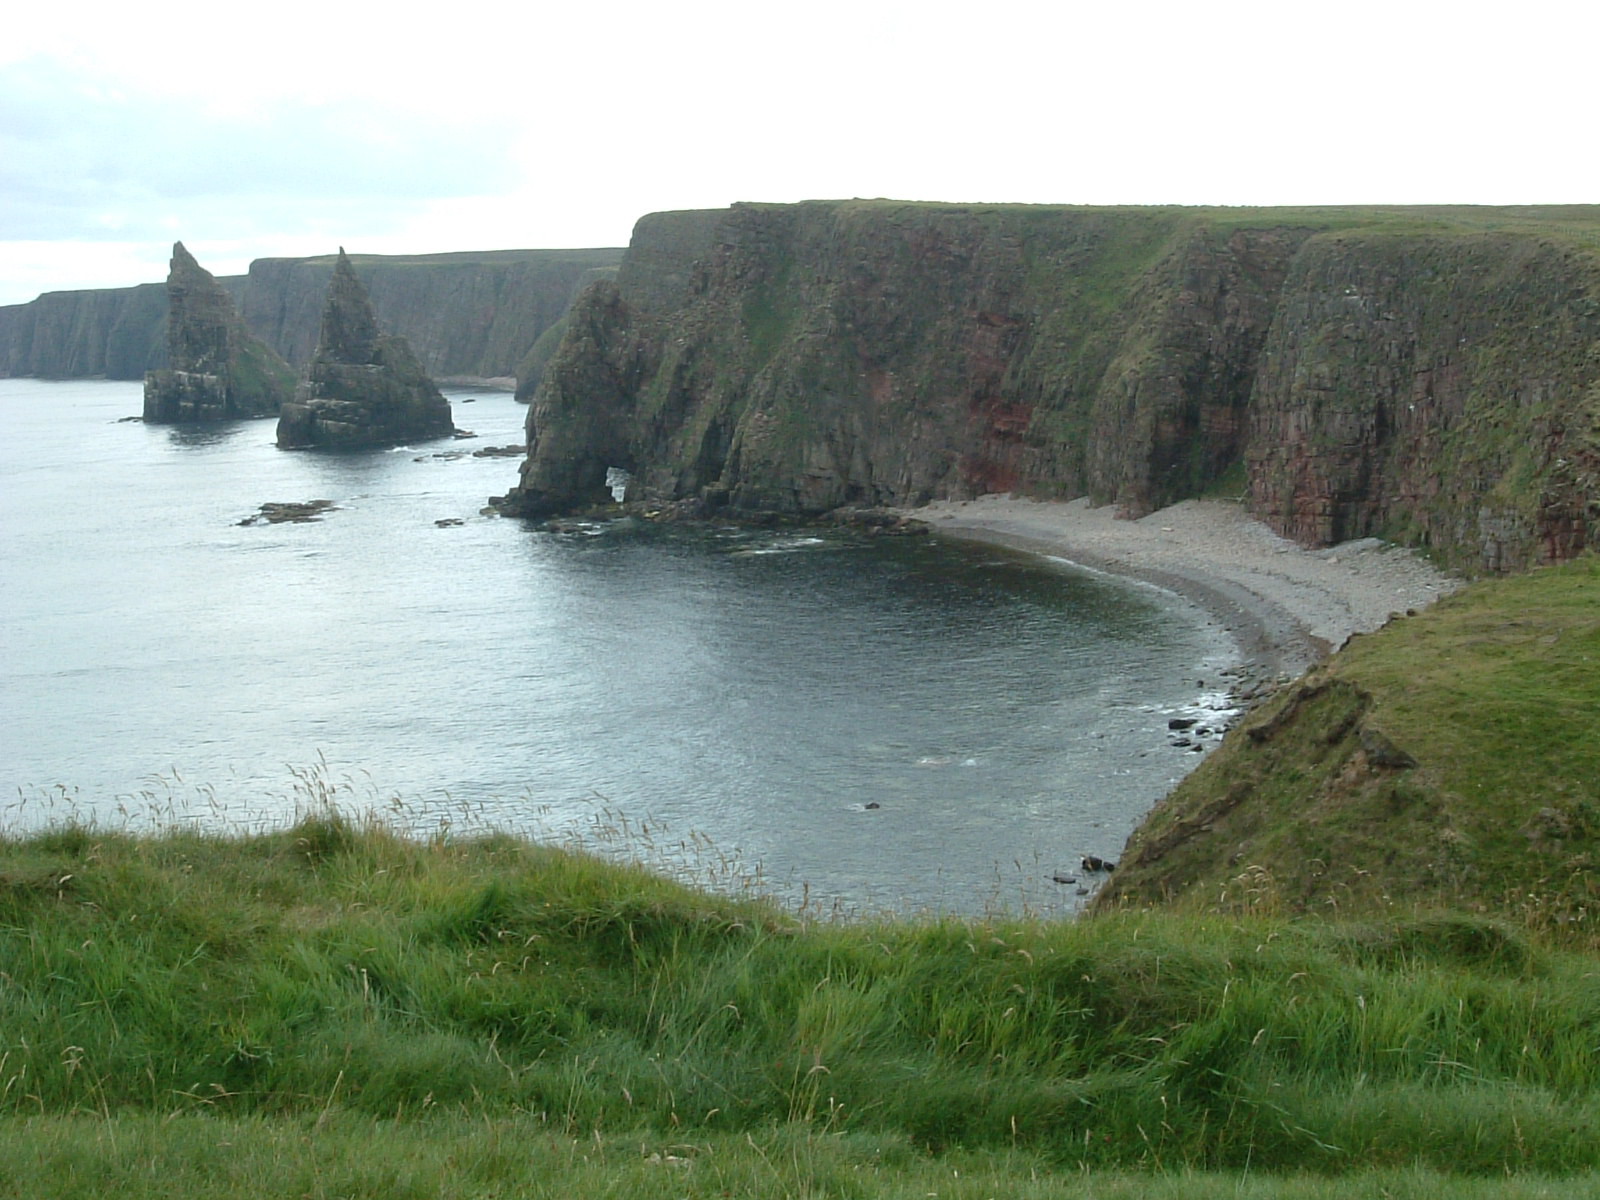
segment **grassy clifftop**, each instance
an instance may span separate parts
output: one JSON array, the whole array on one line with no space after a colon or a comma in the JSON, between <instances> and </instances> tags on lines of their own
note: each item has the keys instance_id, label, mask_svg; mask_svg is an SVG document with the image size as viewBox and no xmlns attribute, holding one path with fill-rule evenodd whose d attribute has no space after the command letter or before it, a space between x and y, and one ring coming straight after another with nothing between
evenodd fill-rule
<instances>
[{"instance_id":1,"label":"grassy clifftop","mask_svg":"<svg viewBox=\"0 0 1600 1200\"><path fill-rule=\"evenodd\" d=\"M812 926L759 903L716 898L628 869L502 837L423 845L326 815L273 835L228 839L178 834L145 839L73 826L0 843L0 1155L23 1194L80 1194L139 1177L150 1196L182 1179L208 1194L453 1195L1063 1195L1091 1167L1101 1196L1152 1194L1116 1172L1353 1173L1367 1185L1472 1189L1467 1177L1525 1171L1583 1177L1600 1165L1600 1007L1589 949L1483 919L1408 917L1359 924L1129 913L1071 925L1020 920ZM1160 1195L1252 1195L1223 1174ZM1261 1195L1334 1195L1314 1183L1281 1181Z\"/></svg>"},{"instance_id":2,"label":"grassy clifftop","mask_svg":"<svg viewBox=\"0 0 1600 1200\"><path fill-rule=\"evenodd\" d=\"M1532 914L1555 925L1600 919L1594 870L1600 849L1600 745L1593 732L1600 701L1600 560L1590 554L1565 566L1474 585L1428 610L1353 641L1230 733L1226 743L1152 812L1131 841L1124 862L1100 904L1172 898L1185 905L1360 911L1421 902Z\"/></svg>"}]
</instances>

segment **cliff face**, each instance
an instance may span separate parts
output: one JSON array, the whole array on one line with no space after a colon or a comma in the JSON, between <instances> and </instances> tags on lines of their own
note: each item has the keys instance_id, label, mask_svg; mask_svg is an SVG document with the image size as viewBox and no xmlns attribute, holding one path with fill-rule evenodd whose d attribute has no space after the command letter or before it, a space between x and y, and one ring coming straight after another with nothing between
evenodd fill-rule
<instances>
[{"instance_id":1,"label":"cliff face","mask_svg":"<svg viewBox=\"0 0 1600 1200\"><path fill-rule=\"evenodd\" d=\"M852 202L736 207L724 213L658 214L641 221L615 285L592 288L579 302L530 414L530 457L511 506L532 513L598 496L608 466L622 466L663 497L703 494L746 509L815 510L851 503L900 504L1000 490L1098 497L1143 512L1180 489L1166 460L1230 463L1236 457L1248 381L1296 235L1267 230L1211 234L1178 209L1113 213L1021 207L993 209ZM1138 442L1149 464L1097 450L1096 425ZM1122 428L1129 407L1137 409L1141 428Z\"/></svg>"},{"instance_id":2,"label":"cliff face","mask_svg":"<svg viewBox=\"0 0 1600 1200\"><path fill-rule=\"evenodd\" d=\"M602 500L607 467L626 468L655 499L697 498L737 508L808 512L859 503L903 505L993 491L1094 498L1136 515L1246 474L1251 505L1279 530L1311 543L1378 533L1427 541L1449 557L1497 569L1574 554L1596 518L1600 210L1340 210L1091 209L914 205L878 201L736 206L728 211L656 214L641 220L615 283L593 286L576 303L529 412L529 455L506 509L532 515Z\"/></svg>"},{"instance_id":3,"label":"cliff face","mask_svg":"<svg viewBox=\"0 0 1600 1200\"><path fill-rule=\"evenodd\" d=\"M1382 531L1438 550L1460 565L1494 571L1571 558L1592 537L1600 496L1600 260L1592 248L1525 234L1394 234L1379 231L1317 238L1297 259L1256 381L1249 442L1251 504L1266 521L1303 543L1322 544Z\"/></svg>"},{"instance_id":4,"label":"cliff face","mask_svg":"<svg viewBox=\"0 0 1600 1200\"><path fill-rule=\"evenodd\" d=\"M142 379L147 371L169 366L166 341L167 292L165 285L152 283L130 288L45 293L27 304L0 306L0 377Z\"/></svg>"},{"instance_id":5,"label":"cliff face","mask_svg":"<svg viewBox=\"0 0 1600 1200\"><path fill-rule=\"evenodd\" d=\"M277 430L277 444L283 448L331 447L338 448L371 447L446 436L455 433L449 404L429 379L404 339L381 333L367 290L341 249L327 289L317 350L292 400L283 406Z\"/></svg>"},{"instance_id":6,"label":"cliff face","mask_svg":"<svg viewBox=\"0 0 1600 1200\"><path fill-rule=\"evenodd\" d=\"M503 251L422 256L356 256L354 260L367 279L379 322L410 341L429 373L441 378L511 378L538 338L563 316L578 291L597 275L612 271L621 255L620 249ZM14 377L142 379L147 371L170 366L166 344L167 296L163 284L131 288L49 293L27 304L0 307L0 376ZM307 364L316 346L322 306L335 261L332 255L308 259L265 259L252 264L249 276L220 278L251 331L291 364Z\"/></svg>"},{"instance_id":7,"label":"cliff face","mask_svg":"<svg viewBox=\"0 0 1600 1200\"><path fill-rule=\"evenodd\" d=\"M144 420L160 422L231 419L275 415L294 392L295 372L273 351L246 331L227 292L189 253L180 241L174 246L168 283L168 350L172 368L150 371L145 377Z\"/></svg>"}]
</instances>

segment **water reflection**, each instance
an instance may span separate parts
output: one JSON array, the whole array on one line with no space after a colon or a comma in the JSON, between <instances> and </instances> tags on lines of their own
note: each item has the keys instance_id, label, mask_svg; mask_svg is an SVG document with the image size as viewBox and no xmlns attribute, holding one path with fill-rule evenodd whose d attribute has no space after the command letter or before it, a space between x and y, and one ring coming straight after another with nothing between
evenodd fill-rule
<instances>
[{"instance_id":1,"label":"water reflection","mask_svg":"<svg viewBox=\"0 0 1600 1200\"><path fill-rule=\"evenodd\" d=\"M218 446L229 441L251 422L241 421L200 422L173 424L165 426L170 444L184 449L200 449Z\"/></svg>"}]
</instances>

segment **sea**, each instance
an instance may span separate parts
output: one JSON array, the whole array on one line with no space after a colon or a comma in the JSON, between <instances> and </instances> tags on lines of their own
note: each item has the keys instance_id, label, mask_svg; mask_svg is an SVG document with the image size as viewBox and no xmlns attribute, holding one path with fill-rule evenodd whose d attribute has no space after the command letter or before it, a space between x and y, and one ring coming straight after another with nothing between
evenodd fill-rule
<instances>
[{"instance_id":1,"label":"sea","mask_svg":"<svg viewBox=\"0 0 1600 1200\"><path fill-rule=\"evenodd\" d=\"M506 831L638 862L714 889L761 893L810 915L1072 913L1093 890L1081 857L1115 858L1138 821L1201 757L1167 727L1174 717L1220 728L1234 648L1221 626L1173 593L1044 558L942 537L878 537L832 528L666 524L628 517L563 523L557 530L494 514L487 501L516 483L518 458L474 452L521 443L526 408L499 390L449 390L456 424L475 436L362 452L279 451L272 420L189 426L145 425L137 382L4 380L0 394L0 835L73 821L108 829L197 828L244 835L332 809L427 839ZM270 522L262 506L327 501L313 520Z\"/></svg>"}]
</instances>

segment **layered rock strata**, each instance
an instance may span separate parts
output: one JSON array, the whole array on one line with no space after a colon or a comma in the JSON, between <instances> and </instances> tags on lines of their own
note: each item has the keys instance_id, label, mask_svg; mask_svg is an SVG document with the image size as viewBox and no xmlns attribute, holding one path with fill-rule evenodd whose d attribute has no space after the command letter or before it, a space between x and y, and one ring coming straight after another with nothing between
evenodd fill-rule
<instances>
[{"instance_id":1,"label":"layered rock strata","mask_svg":"<svg viewBox=\"0 0 1600 1200\"><path fill-rule=\"evenodd\" d=\"M247 331L227 292L179 242L174 244L167 287L168 303L167 336L170 368L153 370L145 376L143 414L147 422L183 422L275 416L294 391L296 374L277 354Z\"/></svg>"},{"instance_id":2,"label":"layered rock strata","mask_svg":"<svg viewBox=\"0 0 1600 1200\"><path fill-rule=\"evenodd\" d=\"M793 513L1011 491L1044 498L1088 496L1133 516L1208 490L1240 495L1273 527L1310 545L1374 534L1430 545L1449 564L1495 570L1570 557L1593 537L1600 483L1600 209L1197 210L925 205L855 200L655 214L640 220L616 281L594 285L574 305L528 414L529 453L505 511L538 516L605 500L608 468L626 470L650 499Z\"/></svg>"},{"instance_id":3,"label":"layered rock strata","mask_svg":"<svg viewBox=\"0 0 1600 1200\"><path fill-rule=\"evenodd\" d=\"M381 333L367 291L341 248L324 305L318 348L292 400L284 405L277 429L277 443L282 448L330 447L337 448L373 447L450 436L455 432L449 404L423 370L405 340Z\"/></svg>"}]
</instances>

